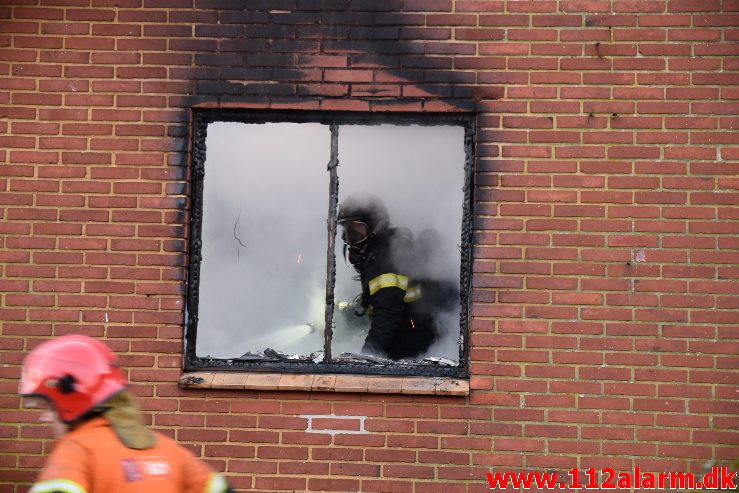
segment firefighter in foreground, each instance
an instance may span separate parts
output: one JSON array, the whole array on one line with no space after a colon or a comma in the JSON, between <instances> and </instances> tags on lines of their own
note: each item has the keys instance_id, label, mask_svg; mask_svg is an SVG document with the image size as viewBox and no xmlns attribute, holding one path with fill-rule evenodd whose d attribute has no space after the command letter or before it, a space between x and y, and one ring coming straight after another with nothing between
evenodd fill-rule
<instances>
[{"instance_id":1,"label":"firefighter in foreground","mask_svg":"<svg viewBox=\"0 0 739 493\"><path fill-rule=\"evenodd\" d=\"M39 477L29 493L233 493L225 479L174 441L145 427L130 394L125 389L125 377L115 365L115 356L104 343L86 336L71 335L44 342L32 351L25 360L19 391L26 405L45 408L41 420L52 423L58 440Z\"/></svg>"},{"instance_id":2,"label":"firefighter in foreground","mask_svg":"<svg viewBox=\"0 0 739 493\"><path fill-rule=\"evenodd\" d=\"M345 255L358 273L362 288L360 310L366 310L370 319L370 328L361 352L395 359L414 358L426 351L437 338L437 331L428 306L424 306L421 288L416 274L418 269L411 232L405 229L392 227L386 207L377 197L367 194L356 194L347 198L339 205L338 224L342 227Z\"/></svg>"}]
</instances>

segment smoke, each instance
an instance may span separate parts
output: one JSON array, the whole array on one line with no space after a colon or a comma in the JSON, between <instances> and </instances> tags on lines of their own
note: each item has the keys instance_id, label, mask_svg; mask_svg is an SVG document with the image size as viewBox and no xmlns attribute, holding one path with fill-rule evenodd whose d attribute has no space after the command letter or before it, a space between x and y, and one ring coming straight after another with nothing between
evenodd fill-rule
<instances>
[{"instance_id":1,"label":"smoke","mask_svg":"<svg viewBox=\"0 0 739 493\"><path fill-rule=\"evenodd\" d=\"M204 207L197 354L223 358L237 357L248 351L270 348L289 353L296 345L284 330L291 327L293 333L301 333L311 320L316 292L325 291L326 251L326 209L329 177L325 170L329 155L330 134L326 125L285 123L253 124L217 122L209 125L208 130L204 185ZM309 334L300 347L300 353L318 350L323 346L321 334Z\"/></svg>"},{"instance_id":2,"label":"smoke","mask_svg":"<svg viewBox=\"0 0 739 493\"><path fill-rule=\"evenodd\" d=\"M208 126L204 205L197 355L230 358L269 347L282 352L308 354L322 349L325 302L328 190L329 130L328 125L283 123L253 124L218 122ZM425 276L459 285L459 273L465 151L462 127L450 126L341 125L339 135L339 200L359 191L375 194L386 204L392 224L410 229L415 237L424 241L424 231L432 231L428 261L413 267ZM360 352L366 332L368 317L343 320L337 316L332 353ZM443 314L444 336L430 348L429 355L458 359L459 320L457 307ZM338 301L351 301L362 291L353 268L344 261L341 240L337 236L337 270L335 296Z\"/></svg>"}]
</instances>

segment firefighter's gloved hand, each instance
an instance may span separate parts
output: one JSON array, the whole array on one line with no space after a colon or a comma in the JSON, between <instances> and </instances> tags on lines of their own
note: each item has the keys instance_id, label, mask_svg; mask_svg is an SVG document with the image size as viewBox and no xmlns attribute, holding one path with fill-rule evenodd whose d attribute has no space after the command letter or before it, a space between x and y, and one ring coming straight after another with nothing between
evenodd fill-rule
<instances>
[{"instance_id":1,"label":"firefighter's gloved hand","mask_svg":"<svg viewBox=\"0 0 739 493\"><path fill-rule=\"evenodd\" d=\"M360 317L364 315L366 311L364 307L363 308L356 298L355 300L350 302L342 301L336 303L337 310L340 314L344 316L353 315L357 317Z\"/></svg>"},{"instance_id":2,"label":"firefighter's gloved hand","mask_svg":"<svg viewBox=\"0 0 739 493\"><path fill-rule=\"evenodd\" d=\"M339 301L336 305L336 315L335 319L337 327L339 331L343 330L352 333L357 333L366 328L367 320L364 316L365 310L361 303L354 301Z\"/></svg>"}]
</instances>

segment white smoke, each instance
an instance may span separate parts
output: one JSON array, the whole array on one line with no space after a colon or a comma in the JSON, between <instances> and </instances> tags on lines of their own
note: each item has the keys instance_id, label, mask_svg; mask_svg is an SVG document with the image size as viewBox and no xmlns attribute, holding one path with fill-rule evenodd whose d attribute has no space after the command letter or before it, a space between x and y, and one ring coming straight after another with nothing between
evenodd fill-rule
<instances>
[{"instance_id":1,"label":"white smoke","mask_svg":"<svg viewBox=\"0 0 739 493\"><path fill-rule=\"evenodd\" d=\"M269 347L286 353L295 348L292 334L302 334L310 320L314 294L322 289L325 294L326 250L327 246L326 217L328 198L328 175L325 171L329 157L330 133L326 125L289 123L253 124L217 122L208 126L204 187L204 208L197 355L225 358L237 357L248 351L262 350ZM309 334L300 344L300 353L322 349L322 335Z\"/></svg>"}]
</instances>

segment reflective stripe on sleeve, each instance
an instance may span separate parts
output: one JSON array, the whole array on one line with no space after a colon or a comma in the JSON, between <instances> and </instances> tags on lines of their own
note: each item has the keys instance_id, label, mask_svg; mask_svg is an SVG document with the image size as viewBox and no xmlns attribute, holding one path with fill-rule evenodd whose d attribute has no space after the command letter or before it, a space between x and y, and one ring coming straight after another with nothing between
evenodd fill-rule
<instances>
[{"instance_id":1,"label":"reflective stripe on sleeve","mask_svg":"<svg viewBox=\"0 0 739 493\"><path fill-rule=\"evenodd\" d=\"M224 478L219 474L213 474L206 486L204 493L225 493L228 489L228 484Z\"/></svg>"},{"instance_id":2,"label":"reflective stripe on sleeve","mask_svg":"<svg viewBox=\"0 0 739 493\"><path fill-rule=\"evenodd\" d=\"M408 278L409 277L393 273L387 273L376 277L369 281L368 283L370 295L373 295L381 289L389 287L397 287L405 291L408 289Z\"/></svg>"},{"instance_id":3,"label":"reflective stripe on sleeve","mask_svg":"<svg viewBox=\"0 0 739 493\"><path fill-rule=\"evenodd\" d=\"M78 483L64 479L55 479L53 480L48 480L36 483L28 493L50 493L54 492L75 493L87 493L87 490Z\"/></svg>"},{"instance_id":4,"label":"reflective stripe on sleeve","mask_svg":"<svg viewBox=\"0 0 739 493\"><path fill-rule=\"evenodd\" d=\"M413 302L419 300L422 296L421 285L415 285L410 287L409 287L404 297L404 302Z\"/></svg>"}]
</instances>

